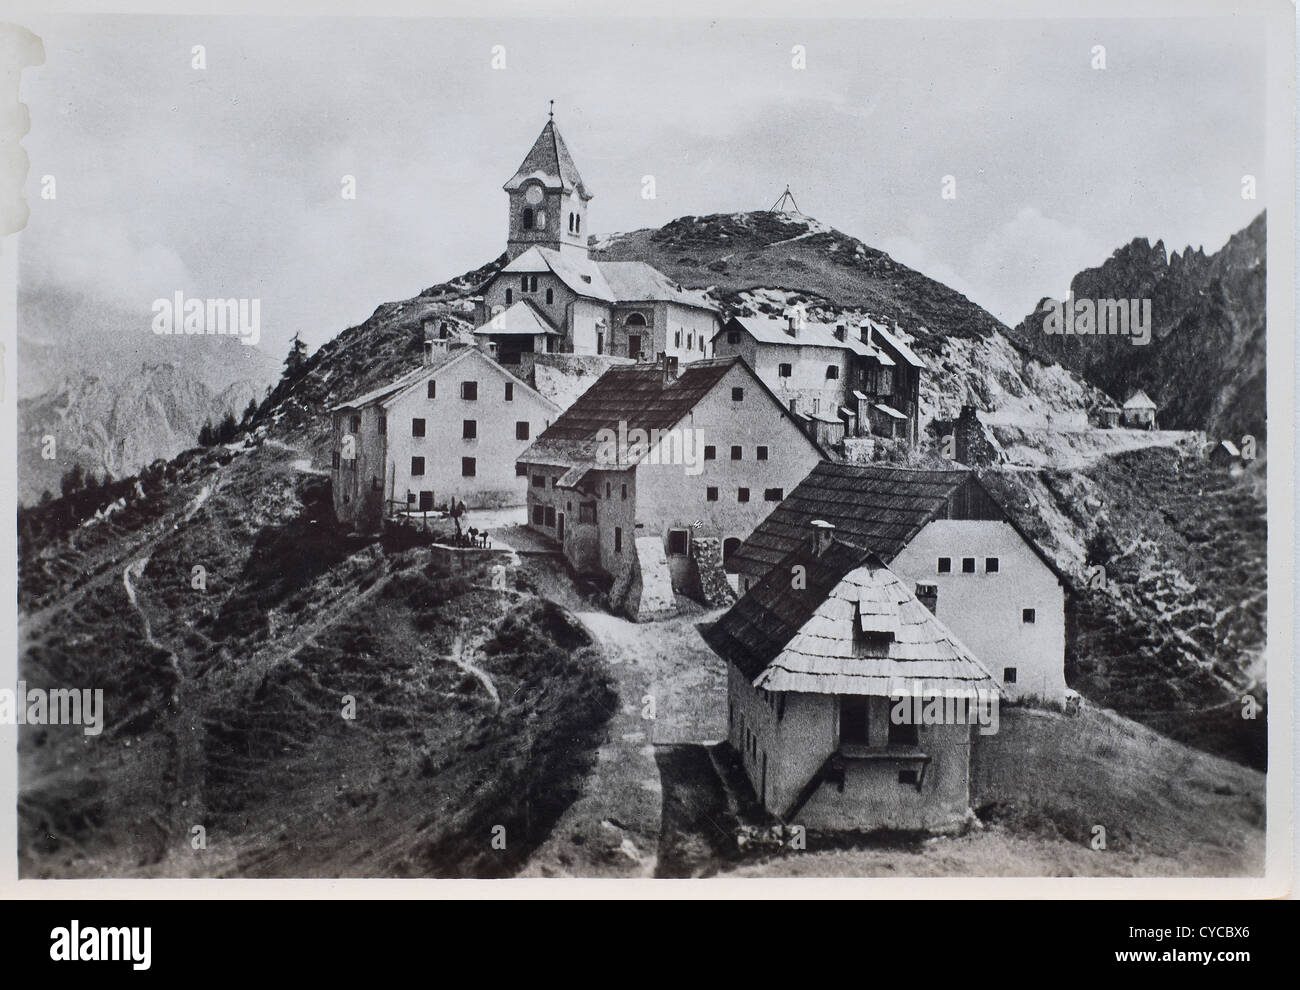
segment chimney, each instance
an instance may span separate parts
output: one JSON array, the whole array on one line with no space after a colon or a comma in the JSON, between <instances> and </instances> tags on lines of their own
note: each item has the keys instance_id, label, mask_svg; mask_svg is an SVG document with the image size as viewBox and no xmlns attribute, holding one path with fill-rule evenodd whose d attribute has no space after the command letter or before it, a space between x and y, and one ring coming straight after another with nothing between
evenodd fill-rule
<instances>
[{"instance_id":1,"label":"chimney","mask_svg":"<svg viewBox=\"0 0 1300 990\"><path fill-rule=\"evenodd\" d=\"M926 584L918 583L915 587L915 597L933 614L937 614L937 601L938 589L936 584Z\"/></svg>"},{"instance_id":2,"label":"chimney","mask_svg":"<svg viewBox=\"0 0 1300 990\"><path fill-rule=\"evenodd\" d=\"M837 340L845 341L847 336L847 329L845 324L842 322L837 324L834 331L834 335Z\"/></svg>"},{"instance_id":3,"label":"chimney","mask_svg":"<svg viewBox=\"0 0 1300 990\"><path fill-rule=\"evenodd\" d=\"M811 522L814 532L814 547L815 555L819 557L828 549L834 537L835 525L820 519L816 519Z\"/></svg>"},{"instance_id":4,"label":"chimney","mask_svg":"<svg viewBox=\"0 0 1300 990\"><path fill-rule=\"evenodd\" d=\"M679 360L677 356L667 354L661 351L659 357L665 386L670 384L677 379L678 375Z\"/></svg>"},{"instance_id":5,"label":"chimney","mask_svg":"<svg viewBox=\"0 0 1300 990\"><path fill-rule=\"evenodd\" d=\"M446 354L448 350L448 341L435 339L434 340L426 339L423 343L423 362L426 366L432 364L437 356Z\"/></svg>"},{"instance_id":6,"label":"chimney","mask_svg":"<svg viewBox=\"0 0 1300 990\"><path fill-rule=\"evenodd\" d=\"M792 337L798 338L798 329L799 315L796 313L787 313L787 334Z\"/></svg>"}]
</instances>

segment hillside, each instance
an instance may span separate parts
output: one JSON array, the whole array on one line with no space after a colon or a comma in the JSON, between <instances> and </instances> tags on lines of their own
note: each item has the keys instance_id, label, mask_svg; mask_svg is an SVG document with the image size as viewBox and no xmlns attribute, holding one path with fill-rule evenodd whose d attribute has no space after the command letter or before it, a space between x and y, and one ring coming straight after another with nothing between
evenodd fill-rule
<instances>
[{"instance_id":1,"label":"hillside","mask_svg":"<svg viewBox=\"0 0 1300 990\"><path fill-rule=\"evenodd\" d=\"M98 477L106 472L116 478L131 476L156 459L170 459L193 445L204 422L217 422L228 412L239 419L251 399L262 397L263 387L251 380L233 382L216 394L206 384L175 365L145 362L125 377L107 378L89 374L68 374L56 388L19 401L19 501L31 505L46 491L58 494L61 475L75 463ZM54 436L57 456L49 461L42 456L43 437Z\"/></svg>"},{"instance_id":2,"label":"hillside","mask_svg":"<svg viewBox=\"0 0 1300 990\"><path fill-rule=\"evenodd\" d=\"M78 726L26 726L20 733L19 859L22 876L501 876L513 873L570 801L614 705L597 648L565 613L508 577L504 587L494 586L490 560L348 535L333 528L327 485L294 467L295 452L268 445L244 450L195 451L145 472L119 512L91 525L68 523L64 498L24 515L20 572L22 669L31 683L102 685L108 717L103 735L87 739ZM204 827L206 848L193 847L193 826ZM491 845L495 827L504 828L505 848ZM195 588L194 566L203 567L203 584Z\"/></svg>"},{"instance_id":3,"label":"hillside","mask_svg":"<svg viewBox=\"0 0 1300 990\"><path fill-rule=\"evenodd\" d=\"M1119 249L1099 267L1085 270L1072 279L1070 289L1077 299L1151 299L1153 327L1151 343L1140 346L1120 337L1046 335L1042 330L1045 314L1036 310L1008 334L1027 355L1061 363L1122 403L1135 388L1143 388L1160 406L1160 425L1167 429L1203 430L1211 436L1238 440L1246 433L1262 438L1266 432L1266 217L1262 212L1250 225L1232 236L1222 249L1209 257L1199 247L1167 255L1163 241L1152 246L1142 237Z\"/></svg>"}]
</instances>

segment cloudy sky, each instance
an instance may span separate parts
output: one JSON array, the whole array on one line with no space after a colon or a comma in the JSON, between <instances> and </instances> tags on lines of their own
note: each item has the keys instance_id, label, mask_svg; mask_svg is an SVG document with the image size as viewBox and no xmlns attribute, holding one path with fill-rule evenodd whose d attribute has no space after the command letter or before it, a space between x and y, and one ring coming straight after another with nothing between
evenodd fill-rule
<instances>
[{"instance_id":1,"label":"cloudy sky","mask_svg":"<svg viewBox=\"0 0 1300 990\"><path fill-rule=\"evenodd\" d=\"M24 75L22 92L32 117L27 198L33 212L20 248L22 292L86 292L149 323L152 300L173 295L261 298L264 346L278 358L295 330L315 347L387 302L479 266L504 250L507 201L502 189L546 121L547 99L590 189L593 233L657 226L680 215L766 209L789 182L801 209L967 294L1004 321L1016 323L1042 296L1063 293L1071 275L1138 235L1213 251L1264 207L1264 41L1258 20L923 22L288 19L100 17L28 20L45 44L46 63ZM1259 200L1241 199L1244 174L1260 176ZM57 200L40 200L40 179L56 176ZM356 176L357 200L340 197L342 176ZM191 68L193 45L206 47L206 70ZM956 177L956 200L940 196L944 175ZM806 47L806 70L791 68L794 45ZM644 175L655 176L657 199L641 198ZM506 68L492 69L492 46L505 46ZM1091 68L1096 45L1105 46L1105 70Z\"/></svg>"}]
</instances>

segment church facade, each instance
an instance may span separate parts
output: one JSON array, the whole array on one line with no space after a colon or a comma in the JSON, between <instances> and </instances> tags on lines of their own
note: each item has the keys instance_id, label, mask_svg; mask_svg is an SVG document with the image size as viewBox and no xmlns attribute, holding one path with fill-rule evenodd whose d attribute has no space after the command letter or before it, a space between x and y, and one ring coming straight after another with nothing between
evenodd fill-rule
<instances>
[{"instance_id":1,"label":"church facade","mask_svg":"<svg viewBox=\"0 0 1300 990\"><path fill-rule=\"evenodd\" d=\"M482 286L475 307L476 334L506 366L527 363L529 354L576 354L653 361L665 354L683 364L713 356L713 339L720 325L719 310L704 294L682 288L645 261L594 261L588 251L588 204L592 198L553 119L548 121L521 165L503 187L508 197L507 265Z\"/></svg>"}]
</instances>

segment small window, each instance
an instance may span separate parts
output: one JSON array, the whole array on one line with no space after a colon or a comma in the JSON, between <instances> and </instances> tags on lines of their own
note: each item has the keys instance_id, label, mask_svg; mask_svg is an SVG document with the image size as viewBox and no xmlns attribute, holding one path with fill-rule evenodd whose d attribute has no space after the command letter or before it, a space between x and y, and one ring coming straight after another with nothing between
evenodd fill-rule
<instances>
[{"instance_id":1,"label":"small window","mask_svg":"<svg viewBox=\"0 0 1300 990\"><path fill-rule=\"evenodd\" d=\"M411 458L411 476L423 476L425 469L425 462L423 457L415 456Z\"/></svg>"},{"instance_id":2,"label":"small window","mask_svg":"<svg viewBox=\"0 0 1300 990\"><path fill-rule=\"evenodd\" d=\"M412 418L412 437L425 437L426 433L426 420L423 418Z\"/></svg>"},{"instance_id":3,"label":"small window","mask_svg":"<svg viewBox=\"0 0 1300 990\"><path fill-rule=\"evenodd\" d=\"M530 436L530 424L526 421L518 421L516 424L516 440L528 440Z\"/></svg>"},{"instance_id":4,"label":"small window","mask_svg":"<svg viewBox=\"0 0 1300 990\"><path fill-rule=\"evenodd\" d=\"M556 515L555 508L552 506L545 507L544 520L544 525L553 528L556 524Z\"/></svg>"},{"instance_id":5,"label":"small window","mask_svg":"<svg viewBox=\"0 0 1300 990\"><path fill-rule=\"evenodd\" d=\"M989 557L985 559L985 573L998 573L1000 564L999 558L995 557Z\"/></svg>"},{"instance_id":6,"label":"small window","mask_svg":"<svg viewBox=\"0 0 1300 990\"><path fill-rule=\"evenodd\" d=\"M511 382L506 382L504 386L504 397L505 401L513 401L514 397L514 384Z\"/></svg>"},{"instance_id":7,"label":"small window","mask_svg":"<svg viewBox=\"0 0 1300 990\"><path fill-rule=\"evenodd\" d=\"M1012 684L1017 682L1017 668L1013 667L1005 667L1003 671L1003 679L1004 683Z\"/></svg>"},{"instance_id":8,"label":"small window","mask_svg":"<svg viewBox=\"0 0 1300 990\"><path fill-rule=\"evenodd\" d=\"M729 331L727 339L729 344L739 344L741 339L741 334L737 331Z\"/></svg>"},{"instance_id":9,"label":"small window","mask_svg":"<svg viewBox=\"0 0 1300 990\"><path fill-rule=\"evenodd\" d=\"M579 512L579 523L594 524L596 521L596 503L588 502L586 503L580 503Z\"/></svg>"},{"instance_id":10,"label":"small window","mask_svg":"<svg viewBox=\"0 0 1300 990\"><path fill-rule=\"evenodd\" d=\"M1022 610L1022 622L1026 624L1032 624L1036 623L1036 610L1032 608L1027 608Z\"/></svg>"},{"instance_id":11,"label":"small window","mask_svg":"<svg viewBox=\"0 0 1300 990\"><path fill-rule=\"evenodd\" d=\"M553 304L554 300L554 296L553 289L547 288L545 295L545 300L548 305Z\"/></svg>"},{"instance_id":12,"label":"small window","mask_svg":"<svg viewBox=\"0 0 1300 990\"><path fill-rule=\"evenodd\" d=\"M350 417L350 426L351 432L355 434L360 432L362 419L361 415L357 414Z\"/></svg>"},{"instance_id":13,"label":"small window","mask_svg":"<svg viewBox=\"0 0 1300 990\"><path fill-rule=\"evenodd\" d=\"M739 503L745 503L749 502L750 496L750 490L746 487L742 487L738 489L738 494L737 498Z\"/></svg>"},{"instance_id":14,"label":"small window","mask_svg":"<svg viewBox=\"0 0 1300 990\"><path fill-rule=\"evenodd\" d=\"M712 445L706 445L704 448L704 460L716 460L716 446Z\"/></svg>"},{"instance_id":15,"label":"small window","mask_svg":"<svg viewBox=\"0 0 1300 990\"><path fill-rule=\"evenodd\" d=\"M529 207L524 207L522 214L522 225L524 229L532 229L534 221L534 211Z\"/></svg>"},{"instance_id":16,"label":"small window","mask_svg":"<svg viewBox=\"0 0 1300 990\"><path fill-rule=\"evenodd\" d=\"M972 574L976 572L976 559L972 557L962 558L962 574Z\"/></svg>"},{"instance_id":17,"label":"small window","mask_svg":"<svg viewBox=\"0 0 1300 990\"><path fill-rule=\"evenodd\" d=\"M622 552L622 529L619 527L615 527L614 534L614 550L617 554Z\"/></svg>"},{"instance_id":18,"label":"small window","mask_svg":"<svg viewBox=\"0 0 1300 990\"><path fill-rule=\"evenodd\" d=\"M898 771L898 780L899 784L916 786L918 782L918 778L917 771L913 769L906 769Z\"/></svg>"},{"instance_id":19,"label":"small window","mask_svg":"<svg viewBox=\"0 0 1300 990\"><path fill-rule=\"evenodd\" d=\"M943 574L952 573L952 559L948 557L939 557L937 563L937 573Z\"/></svg>"},{"instance_id":20,"label":"small window","mask_svg":"<svg viewBox=\"0 0 1300 990\"><path fill-rule=\"evenodd\" d=\"M334 451L332 454L332 467L336 469L340 467L341 460L339 451Z\"/></svg>"},{"instance_id":21,"label":"small window","mask_svg":"<svg viewBox=\"0 0 1300 990\"><path fill-rule=\"evenodd\" d=\"M627 484L621 484L621 500L627 500L628 494Z\"/></svg>"},{"instance_id":22,"label":"small window","mask_svg":"<svg viewBox=\"0 0 1300 990\"><path fill-rule=\"evenodd\" d=\"M426 393L428 399L436 399L436 380L431 379L427 382Z\"/></svg>"},{"instance_id":23,"label":"small window","mask_svg":"<svg viewBox=\"0 0 1300 990\"><path fill-rule=\"evenodd\" d=\"M528 468L526 464L517 463L515 466L515 471L516 477L528 477Z\"/></svg>"},{"instance_id":24,"label":"small window","mask_svg":"<svg viewBox=\"0 0 1300 990\"><path fill-rule=\"evenodd\" d=\"M386 419L386 415L380 414L377 419L377 430L380 435L386 435L386 428L387 424Z\"/></svg>"},{"instance_id":25,"label":"small window","mask_svg":"<svg viewBox=\"0 0 1300 990\"><path fill-rule=\"evenodd\" d=\"M719 497L719 489L715 486L710 486L706 488L706 500L712 502L718 501Z\"/></svg>"},{"instance_id":26,"label":"small window","mask_svg":"<svg viewBox=\"0 0 1300 990\"><path fill-rule=\"evenodd\" d=\"M511 288L505 288L505 303L508 305L512 303L512 298L513 294Z\"/></svg>"},{"instance_id":27,"label":"small window","mask_svg":"<svg viewBox=\"0 0 1300 990\"><path fill-rule=\"evenodd\" d=\"M756 448L756 456L757 460L762 461L768 460L768 447L761 445Z\"/></svg>"},{"instance_id":28,"label":"small window","mask_svg":"<svg viewBox=\"0 0 1300 990\"><path fill-rule=\"evenodd\" d=\"M461 468L462 477L476 477L476 458L472 457L462 457L462 470Z\"/></svg>"},{"instance_id":29,"label":"small window","mask_svg":"<svg viewBox=\"0 0 1300 990\"><path fill-rule=\"evenodd\" d=\"M730 449L730 459L734 461L738 461L742 459L743 453L742 447L739 445L733 445Z\"/></svg>"},{"instance_id":30,"label":"small window","mask_svg":"<svg viewBox=\"0 0 1300 990\"><path fill-rule=\"evenodd\" d=\"M689 545L689 531L684 529L674 529L669 531L668 536L668 554L676 556L684 556L687 554Z\"/></svg>"},{"instance_id":31,"label":"small window","mask_svg":"<svg viewBox=\"0 0 1300 990\"><path fill-rule=\"evenodd\" d=\"M839 368L835 365L828 365L826 369L826 375L825 373L826 380L838 380L839 376Z\"/></svg>"},{"instance_id":32,"label":"small window","mask_svg":"<svg viewBox=\"0 0 1300 990\"><path fill-rule=\"evenodd\" d=\"M767 488L764 493L764 500L770 502L780 502L783 498L783 488Z\"/></svg>"},{"instance_id":33,"label":"small window","mask_svg":"<svg viewBox=\"0 0 1300 990\"><path fill-rule=\"evenodd\" d=\"M607 481L605 487L605 495L606 499L612 498L612 483Z\"/></svg>"},{"instance_id":34,"label":"small window","mask_svg":"<svg viewBox=\"0 0 1300 990\"><path fill-rule=\"evenodd\" d=\"M477 439L477 421L468 419L463 421L463 439Z\"/></svg>"},{"instance_id":35,"label":"small window","mask_svg":"<svg viewBox=\"0 0 1300 990\"><path fill-rule=\"evenodd\" d=\"M532 521L534 525L543 525L544 521L544 507L540 505L534 505L532 511Z\"/></svg>"},{"instance_id":36,"label":"small window","mask_svg":"<svg viewBox=\"0 0 1300 990\"><path fill-rule=\"evenodd\" d=\"M461 383L461 399L469 401L476 401L478 394L476 381L466 381Z\"/></svg>"},{"instance_id":37,"label":"small window","mask_svg":"<svg viewBox=\"0 0 1300 990\"><path fill-rule=\"evenodd\" d=\"M675 332L674 342L674 346L679 347L681 346L681 331L680 329Z\"/></svg>"},{"instance_id":38,"label":"small window","mask_svg":"<svg viewBox=\"0 0 1300 990\"><path fill-rule=\"evenodd\" d=\"M532 487L545 489L546 485L546 478L542 475L533 475L531 481Z\"/></svg>"},{"instance_id":39,"label":"small window","mask_svg":"<svg viewBox=\"0 0 1300 990\"><path fill-rule=\"evenodd\" d=\"M792 377L792 364L788 363L780 363L778 367L779 377L786 378Z\"/></svg>"},{"instance_id":40,"label":"small window","mask_svg":"<svg viewBox=\"0 0 1300 990\"><path fill-rule=\"evenodd\" d=\"M732 401L741 402L744 398L744 387L732 387L731 394Z\"/></svg>"}]
</instances>

